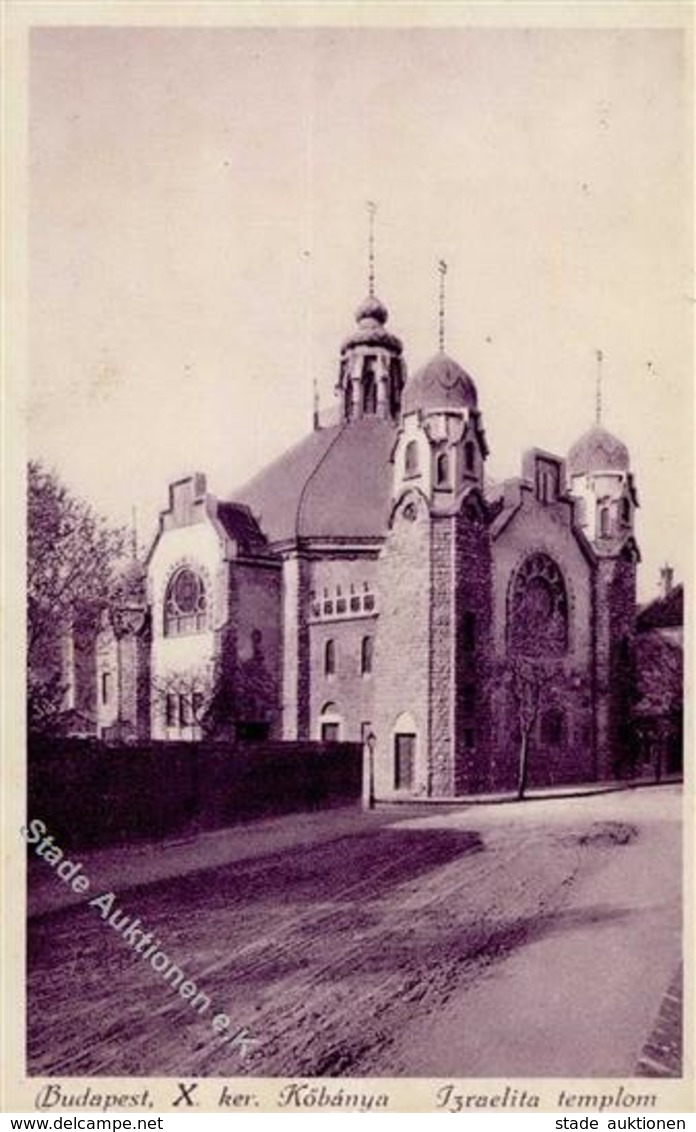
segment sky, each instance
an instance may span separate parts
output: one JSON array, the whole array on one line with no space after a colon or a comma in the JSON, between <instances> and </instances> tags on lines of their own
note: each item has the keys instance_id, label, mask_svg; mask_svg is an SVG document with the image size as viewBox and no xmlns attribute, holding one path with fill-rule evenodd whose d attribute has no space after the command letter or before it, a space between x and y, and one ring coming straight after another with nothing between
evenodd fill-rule
<instances>
[{"instance_id":1,"label":"sky","mask_svg":"<svg viewBox=\"0 0 696 1132\"><path fill-rule=\"evenodd\" d=\"M536 446L563 454L595 418L596 349L603 350L602 422L628 444L639 493L640 595L655 596L660 564L669 559L681 579L690 572L692 515L693 331L694 301L689 73L683 32L668 29L358 28L45 28L31 31L29 196L29 453L54 467L70 487L115 522L129 522L135 506L141 543L150 540L171 481L196 470L207 473L209 490L223 498L310 429L314 381L324 408L332 405L340 345L367 290L367 200L376 200L376 291L390 310L390 328L402 338L410 374L437 351L437 260L448 261L446 347L476 380L490 450L487 472L495 480L519 474L523 450Z\"/></svg>"}]
</instances>

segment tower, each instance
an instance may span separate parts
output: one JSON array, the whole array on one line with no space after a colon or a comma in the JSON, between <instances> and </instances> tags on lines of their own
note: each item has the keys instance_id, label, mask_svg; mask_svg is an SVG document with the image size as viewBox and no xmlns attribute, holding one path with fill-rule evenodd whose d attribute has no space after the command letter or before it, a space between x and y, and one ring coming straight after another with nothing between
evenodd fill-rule
<instances>
[{"instance_id":1,"label":"tower","mask_svg":"<svg viewBox=\"0 0 696 1132\"><path fill-rule=\"evenodd\" d=\"M483 788L488 775L488 696L486 666L490 651L492 604L491 551L487 509L482 490L484 462L488 453L475 384L465 370L444 352L444 265L440 263L440 351L408 381L404 393L401 424L393 451L392 511L380 562L381 610L377 645L380 680L376 713L376 786L378 795L403 792L418 796L451 796Z\"/></svg>"},{"instance_id":2,"label":"tower","mask_svg":"<svg viewBox=\"0 0 696 1132\"><path fill-rule=\"evenodd\" d=\"M368 252L368 295L355 313L357 328L344 340L341 351L337 392L341 401L341 417L344 423L372 416L397 422L399 418L402 392L406 377L402 341L386 328L388 309L375 294L374 221L377 209L373 202L368 202L369 229Z\"/></svg>"},{"instance_id":3,"label":"tower","mask_svg":"<svg viewBox=\"0 0 696 1132\"><path fill-rule=\"evenodd\" d=\"M626 445L602 426L601 419L601 354L598 350L597 407L595 424L575 442L568 453L567 468L569 490L575 501L576 522L592 546L595 558L593 585L594 692L595 714L595 768L598 779L610 778L627 765L630 758L629 709L633 672L633 634L636 609L636 569L640 556L634 533L634 519L638 498Z\"/></svg>"}]
</instances>

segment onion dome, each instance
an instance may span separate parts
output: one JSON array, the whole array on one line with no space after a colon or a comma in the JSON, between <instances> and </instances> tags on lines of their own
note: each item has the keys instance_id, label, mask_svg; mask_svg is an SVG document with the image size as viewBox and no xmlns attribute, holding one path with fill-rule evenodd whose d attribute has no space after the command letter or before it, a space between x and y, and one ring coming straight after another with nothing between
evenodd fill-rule
<instances>
[{"instance_id":1,"label":"onion dome","mask_svg":"<svg viewBox=\"0 0 696 1132\"><path fill-rule=\"evenodd\" d=\"M403 412L407 413L419 410L425 413L450 410L477 409L477 391L473 380L460 365L443 352L434 357L407 382L404 392Z\"/></svg>"},{"instance_id":2,"label":"onion dome","mask_svg":"<svg viewBox=\"0 0 696 1132\"><path fill-rule=\"evenodd\" d=\"M628 472L630 465L629 453L625 444L601 426L594 426L579 438L571 448L567 458L567 467L569 475L573 476L591 473L613 471Z\"/></svg>"},{"instance_id":3,"label":"onion dome","mask_svg":"<svg viewBox=\"0 0 696 1132\"><path fill-rule=\"evenodd\" d=\"M401 354L403 347L400 339L384 328L388 318L388 311L385 305L375 296L367 297L357 310L356 315L357 329L343 342L341 350L342 355L355 346L381 346L397 354Z\"/></svg>"}]
</instances>

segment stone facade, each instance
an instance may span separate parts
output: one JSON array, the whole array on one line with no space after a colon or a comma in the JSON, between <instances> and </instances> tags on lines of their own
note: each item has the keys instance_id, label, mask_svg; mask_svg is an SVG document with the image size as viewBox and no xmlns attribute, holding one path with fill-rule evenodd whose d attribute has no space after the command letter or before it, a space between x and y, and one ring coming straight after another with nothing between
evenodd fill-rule
<instances>
[{"instance_id":1,"label":"stone facade","mask_svg":"<svg viewBox=\"0 0 696 1132\"><path fill-rule=\"evenodd\" d=\"M102 704L102 726L124 719L156 738L189 740L215 733L274 738L368 741L374 753L374 786L377 798L443 798L516 788L523 734L528 735L530 783L543 785L601 779L620 773L626 754L625 718L631 663L638 553L632 533L637 494L625 446L598 425L580 438L566 458L536 449L524 455L520 477L494 486L484 476L488 447L474 379L442 352L407 381L401 342L387 328L387 309L372 295L357 312L358 327L341 347L337 388L338 422L315 431L226 501L210 494L199 472L174 484L146 565L145 631L103 635L99 665L116 673L121 705ZM525 678L534 703L531 721L519 705Z\"/></svg>"}]
</instances>

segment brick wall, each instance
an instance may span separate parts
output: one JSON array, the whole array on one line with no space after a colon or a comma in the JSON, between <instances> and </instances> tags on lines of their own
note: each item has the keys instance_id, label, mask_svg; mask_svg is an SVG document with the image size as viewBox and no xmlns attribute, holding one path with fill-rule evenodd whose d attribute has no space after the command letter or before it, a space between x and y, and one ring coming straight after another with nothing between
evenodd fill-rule
<instances>
[{"instance_id":1,"label":"brick wall","mask_svg":"<svg viewBox=\"0 0 696 1132\"><path fill-rule=\"evenodd\" d=\"M492 566L490 533L486 524L470 500L461 510L456 522L456 624L455 669L456 673L454 793L473 793L491 788L491 726L490 677L493 621ZM473 707L463 689L471 687L475 689ZM473 642L471 638L472 628L466 621L473 614Z\"/></svg>"},{"instance_id":2,"label":"brick wall","mask_svg":"<svg viewBox=\"0 0 696 1132\"><path fill-rule=\"evenodd\" d=\"M516 571L531 553L542 552L555 562L563 575L568 601L568 651L552 668L530 743L528 784L542 786L593 780L596 776L593 719L593 641L592 636L594 609L593 567L580 545L572 526L572 506L564 499L542 504L531 489L522 487L521 495L522 506L494 543L494 644L491 680L492 743L489 784L492 790L512 790L516 787L519 769L520 730L518 714L508 683L511 676L507 655L508 643L507 632L510 588ZM550 711L561 712L562 722L560 741L552 743L545 736L543 716Z\"/></svg>"},{"instance_id":3,"label":"brick wall","mask_svg":"<svg viewBox=\"0 0 696 1132\"><path fill-rule=\"evenodd\" d=\"M430 739L429 732L431 559L430 543L431 521L427 505L422 497L414 493L406 496L397 507L381 554L379 574L380 612L376 641L375 664L378 675L377 697L374 710L375 754L375 785L378 798L394 792L394 731L398 718L404 713L411 714L417 734L414 793L424 795L429 791L429 769L427 759Z\"/></svg>"}]
</instances>

